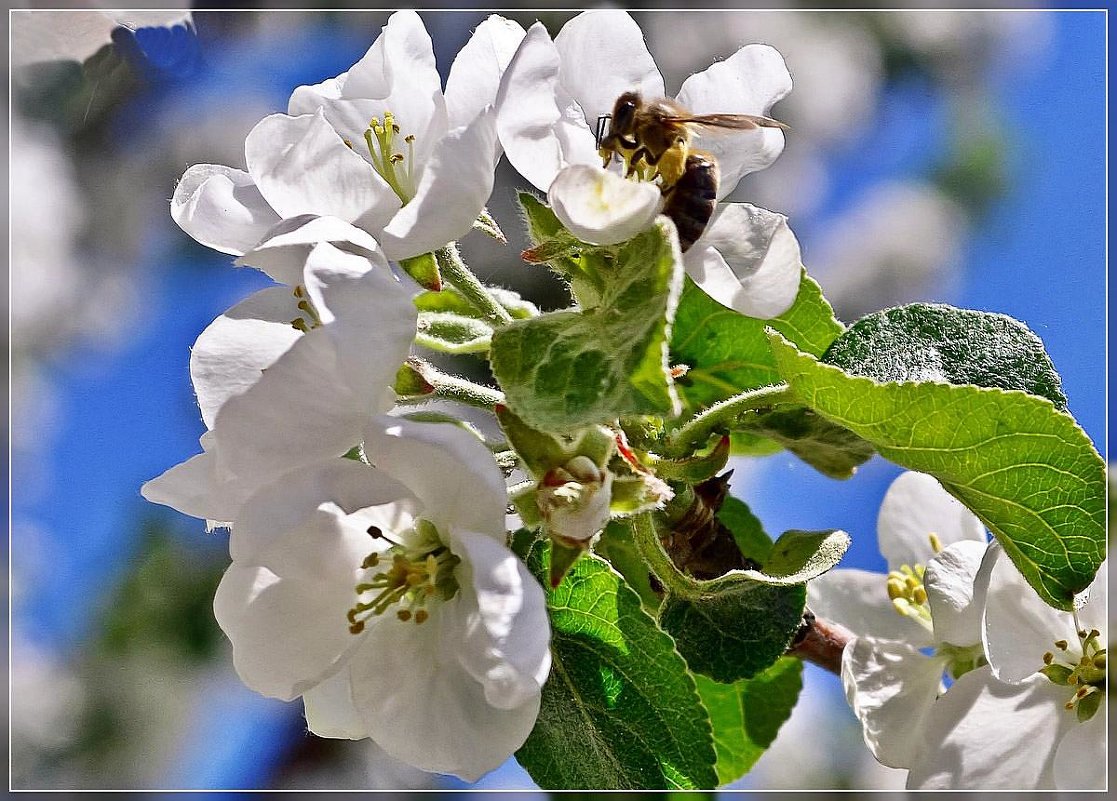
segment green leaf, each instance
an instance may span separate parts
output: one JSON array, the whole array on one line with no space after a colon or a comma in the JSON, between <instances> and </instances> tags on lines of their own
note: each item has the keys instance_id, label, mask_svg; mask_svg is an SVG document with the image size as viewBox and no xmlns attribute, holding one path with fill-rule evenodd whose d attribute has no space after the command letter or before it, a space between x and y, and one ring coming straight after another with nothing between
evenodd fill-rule
<instances>
[{"instance_id":1,"label":"green leaf","mask_svg":"<svg viewBox=\"0 0 1117 801\"><path fill-rule=\"evenodd\" d=\"M537 251L539 257L530 259L534 262L548 262L562 274L568 276L580 271L576 253L581 244L568 232L548 205L530 192L522 191L517 195L523 213L529 237L533 245L532 251ZM524 254L530 256L530 250Z\"/></svg>"},{"instance_id":2,"label":"green leaf","mask_svg":"<svg viewBox=\"0 0 1117 801\"><path fill-rule=\"evenodd\" d=\"M837 479L848 479L855 473L856 468L872 457L876 451L872 445L849 430L835 424L809 409L799 408L780 409L747 417L748 426L745 433L766 437L782 446L826 476Z\"/></svg>"},{"instance_id":3,"label":"green leaf","mask_svg":"<svg viewBox=\"0 0 1117 801\"><path fill-rule=\"evenodd\" d=\"M594 552L609 562L615 570L621 574L626 582L639 596L645 608L654 612L659 606L661 600L660 595L652 585L651 573L633 540L632 529L628 522L624 520L615 519L609 522L601 536L593 546Z\"/></svg>"},{"instance_id":4,"label":"green leaf","mask_svg":"<svg viewBox=\"0 0 1117 801\"><path fill-rule=\"evenodd\" d=\"M771 547L761 570L745 570L744 575L766 583L785 585L801 584L826 572L837 564L851 543L850 535L838 530L814 531L789 530L783 533Z\"/></svg>"},{"instance_id":5,"label":"green leaf","mask_svg":"<svg viewBox=\"0 0 1117 801\"><path fill-rule=\"evenodd\" d=\"M759 758L774 740L782 724L790 717L802 687L802 661L791 657L781 657L775 664L753 678L727 684L718 683L703 676L695 676L699 693L709 713L713 727L719 785L729 784L749 772Z\"/></svg>"},{"instance_id":6,"label":"green leaf","mask_svg":"<svg viewBox=\"0 0 1117 801\"><path fill-rule=\"evenodd\" d=\"M459 315L479 319L486 319L485 313L478 309L458 291L445 285L440 291L425 291L415 296L414 303L420 312L452 312ZM514 319L524 319L539 315L539 309L531 302L523 299L514 291L497 287L486 287L487 291L505 308Z\"/></svg>"},{"instance_id":7,"label":"green leaf","mask_svg":"<svg viewBox=\"0 0 1117 801\"><path fill-rule=\"evenodd\" d=\"M820 356L843 329L817 284L804 271L796 301L790 309L778 318L765 320L748 317L723 306L711 298L687 277L676 314L670 345L672 365L687 364L691 369L678 383L684 403L691 409L704 408L741 392L772 384L781 380L767 342L765 327L770 326L781 332L805 351Z\"/></svg>"},{"instance_id":8,"label":"green leaf","mask_svg":"<svg viewBox=\"0 0 1117 801\"><path fill-rule=\"evenodd\" d=\"M939 304L912 304L875 313L862 318L833 342L820 361L839 367L849 374L869 377L881 382L935 382L1022 391L1050 399L1060 411L1066 411L1066 399L1061 389L1059 377L1039 338L1022 323L1005 315L957 308Z\"/></svg>"},{"instance_id":9,"label":"green leaf","mask_svg":"<svg viewBox=\"0 0 1117 801\"><path fill-rule=\"evenodd\" d=\"M437 292L442 288L441 274L434 253L426 253L408 259L404 259L399 262L401 268L421 286L425 289Z\"/></svg>"},{"instance_id":10,"label":"green leaf","mask_svg":"<svg viewBox=\"0 0 1117 801\"><path fill-rule=\"evenodd\" d=\"M1105 556L1105 465L1091 442L1074 420L1048 399L1016 390L941 383L884 383L847 373L798 350L778 333L771 333L772 347L785 379L804 402L829 419L871 442L882 456L902 466L936 476L944 488L972 510L993 533L1022 574L1045 601L1056 608L1071 610L1073 596L1088 586Z\"/></svg>"},{"instance_id":11,"label":"green leaf","mask_svg":"<svg viewBox=\"0 0 1117 801\"><path fill-rule=\"evenodd\" d=\"M639 599L618 574L599 558L589 554L579 559L560 586L546 593L552 628L552 672L543 689L540 715L532 732L515 757L539 785L546 789L702 789L716 786L715 757L709 720L685 665L670 639L641 608ZM533 574L544 584L549 574L550 544L538 543L532 548L526 561Z\"/></svg>"},{"instance_id":12,"label":"green leaf","mask_svg":"<svg viewBox=\"0 0 1117 801\"><path fill-rule=\"evenodd\" d=\"M666 339L683 271L674 235L662 222L617 249L600 305L588 310L548 313L532 319L513 322L493 333L491 352L492 369L506 395L508 406L532 428L557 432L613 421L619 416L648 414L671 415L678 413L678 399L666 365Z\"/></svg>"},{"instance_id":13,"label":"green leaf","mask_svg":"<svg viewBox=\"0 0 1117 801\"><path fill-rule=\"evenodd\" d=\"M733 496L727 496L716 514L717 518L729 529L741 553L759 564L765 564L773 546L772 540L765 531L761 522L752 512L746 503Z\"/></svg>"},{"instance_id":14,"label":"green leaf","mask_svg":"<svg viewBox=\"0 0 1117 801\"><path fill-rule=\"evenodd\" d=\"M420 346L439 352L454 354L481 353L488 351L493 330L490 325L474 317L461 315L453 312L420 311L418 317L415 341Z\"/></svg>"},{"instance_id":15,"label":"green leaf","mask_svg":"<svg viewBox=\"0 0 1117 801\"><path fill-rule=\"evenodd\" d=\"M724 683L752 677L772 665L786 650L801 625L806 599L805 585L780 586L758 581L745 575L743 571L733 571L717 579L694 583L701 589L690 596L669 595L660 607L660 626L673 636L690 669Z\"/></svg>"}]
</instances>

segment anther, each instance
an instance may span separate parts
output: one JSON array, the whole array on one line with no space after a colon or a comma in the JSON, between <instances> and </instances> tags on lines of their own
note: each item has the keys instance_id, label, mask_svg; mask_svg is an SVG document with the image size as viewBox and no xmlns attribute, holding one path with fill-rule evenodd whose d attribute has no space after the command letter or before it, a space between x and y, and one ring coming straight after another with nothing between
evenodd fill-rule
<instances>
[{"instance_id":1,"label":"anther","mask_svg":"<svg viewBox=\"0 0 1117 801\"><path fill-rule=\"evenodd\" d=\"M400 620L405 622L411 619L412 613L408 610L404 609L397 611L397 618Z\"/></svg>"},{"instance_id":2,"label":"anther","mask_svg":"<svg viewBox=\"0 0 1117 801\"><path fill-rule=\"evenodd\" d=\"M1068 646L1068 642L1065 640L1059 640L1054 643L1056 647L1060 650L1067 650Z\"/></svg>"},{"instance_id":3,"label":"anther","mask_svg":"<svg viewBox=\"0 0 1117 801\"><path fill-rule=\"evenodd\" d=\"M421 624L428 619L429 615L425 610L420 609L416 612L414 617L416 624Z\"/></svg>"},{"instance_id":4,"label":"anther","mask_svg":"<svg viewBox=\"0 0 1117 801\"><path fill-rule=\"evenodd\" d=\"M374 525L370 525L367 530L368 535L374 539L382 537L383 535L382 529Z\"/></svg>"},{"instance_id":5,"label":"anther","mask_svg":"<svg viewBox=\"0 0 1117 801\"><path fill-rule=\"evenodd\" d=\"M295 329L304 333L308 333L309 329L304 319L300 317L295 319L291 321L290 325Z\"/></svg>"},{"instance_id":6,"label":"anther","mask_svg":"<svg viewBox=\"0 0 1117 801\"><path fill-rule=\"evenodd\" d=\"M1046 666L1052 664L1054 657L1053 653L1049 652L1045 652L1043 656L1043 661Z\"/></svg>"},{"instance_id":7,"label":"anther","mask_svg":"<svg viewBox=\"0 0 1117 801\"><path fill-rule=\"evenodd\" d=\"M943 545L941 540L935 532L930 532L928 535L929 540L933 553L938 554L943 550Z\"/></svg>"}]
</instances>

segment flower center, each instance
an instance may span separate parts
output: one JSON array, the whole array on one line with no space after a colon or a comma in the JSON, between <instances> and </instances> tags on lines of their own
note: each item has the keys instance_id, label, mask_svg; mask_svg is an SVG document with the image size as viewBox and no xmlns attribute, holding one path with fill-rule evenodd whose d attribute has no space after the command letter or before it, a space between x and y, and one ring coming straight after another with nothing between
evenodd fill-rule
<instances>
[{"instance_id":1,"label":"flower center","mask_svg":"<svg viewBox=\"0 0 1117 801\"><path fill-rule=\"evenodd\" d=\"M898 614L914 619L928 630L932 630L931 612L923 579L925 572L925 565L917 563L913 565L902 564L899 569L888 572L886 579L887 592L893 607ZM934 554L940 553L943 547L940 539L933 531L927 535Z\"/></svg>"},{"instance_id":2,"label":"flower center","mask_svg":"<svg viewBox=\"0 0 1117 801\"><path fill-rule=\"evenodd\" d=\"M405 205L415 196L414 163L414 134L404 137L407 151L407 155L397 150L396 138L400 132L400 126L394 122L394 116L390 111L386 111L383 120L373 117L364 133L364 137L373 167L384 179ZM345 139L345 144L352 148L352 143Z\"/></svg>"},{"instance_id":3,"label":"flower center","mask_svg":"<svg viewBox=\"0 0 1117 801\"><path fill-rule=\"evenodd\" d=\"M412 620L419 625L430 616L426 608L428 600L449 600L458 590L458 584L452 572L459 561L439 539L436 528L428 521L420 519L414 524L415 544L407 545L394 541L375 526L369 527L369 534L374 538L382 538L393 543L387 551L371 553L362 563L361 568L370 569L385 566L384 570L374 573L369 581L356 585L358 602L348 613L351 634L362 632L368 619L383 614L392 607L396 607L396 617L403 622ZM370 600L360 600L363 596L374 594Z\"/></svg>"},{"instance_id":4,"label":"flower center","mask_svg":"<svg viewBox=\"0 0 1117 801\"><path fill-rule=\"evenodd\" d=\"M1077 633L1080 657L1076 660L1070 650L1070 644L1065 639L1053 643L1060 656L1050 651L1043 655L1044 666L1038 670L1055 684L1073 689L1072 699L1065 704L1066 710L1075 710L1080 723L1089 720L1098 710L1106 690L1106 649L1102 646L1100 632L1096 629L1086 631L1079 629Z\"/></svg>"},{"instance_id":5,"label":"flower center","mask_svg":"<svg viewBox=\"0 0 1117 801\"><path fill-rule=\"evenodd\" d=\"M297 305L298 309L306 315L305 317L300 316L291 321L291 326L296 329L305 333L314 328L321 326L322 322L319 315L311 303L303 286L298 284L293 291L293 295L300 300Z\"/></svg>"}]
</instances>

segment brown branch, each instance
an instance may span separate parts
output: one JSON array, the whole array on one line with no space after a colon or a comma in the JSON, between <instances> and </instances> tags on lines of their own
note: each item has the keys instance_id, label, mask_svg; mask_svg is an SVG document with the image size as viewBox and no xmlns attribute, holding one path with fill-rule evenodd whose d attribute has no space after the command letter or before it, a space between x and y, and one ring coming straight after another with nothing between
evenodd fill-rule
<instances>
[{"instance_id":1,"label":"brown branch","mask_svg":"<svg viewBox=\"0 0 1117 801\"><path fill-rule=\"evenodd\" d=\"M820 666L836 675L840 675L842 654L845 646L855 635L842 625L819 618L808 610L804 613L804 623L788 649L787 653Z\"/></svg>"}]
</instances>

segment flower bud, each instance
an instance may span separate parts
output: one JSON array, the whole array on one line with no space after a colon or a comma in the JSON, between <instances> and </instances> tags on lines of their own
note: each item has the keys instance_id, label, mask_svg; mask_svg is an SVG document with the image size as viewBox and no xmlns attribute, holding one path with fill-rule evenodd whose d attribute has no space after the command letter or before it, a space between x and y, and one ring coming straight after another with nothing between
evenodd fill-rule
<instances>
[{"instance_id":1,"label":"flower bud","mask_svg":"<svg viewBox=\"0 0 1117 801\"><path fill-rule=\"evenodd\" d=\"M548 534L567 546L580 546L601 531L609 520L613 476L608 470L603 470L588 457L579 454L561 466L547 471L540 483L537 500Z\"/></svg>"}]
</instances>

